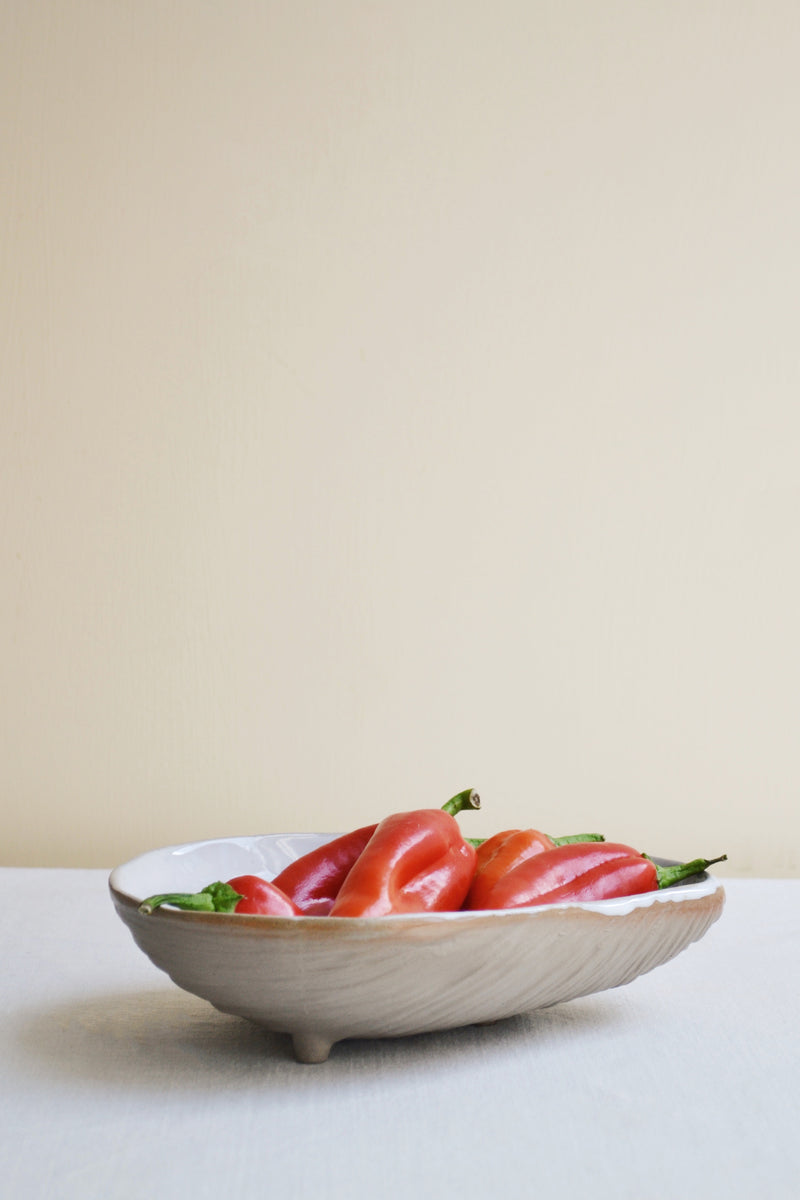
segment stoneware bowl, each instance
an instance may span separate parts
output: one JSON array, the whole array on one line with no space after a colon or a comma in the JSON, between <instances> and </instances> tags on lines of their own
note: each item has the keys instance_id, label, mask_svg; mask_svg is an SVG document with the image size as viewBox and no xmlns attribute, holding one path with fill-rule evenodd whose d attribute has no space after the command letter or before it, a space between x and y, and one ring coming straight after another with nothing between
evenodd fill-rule
<instances>
[{"instance_id":1,"label":"stoneware bowl","mask_svg":"<svg viewBox=\"0 0 800 1200\"><path fill-rule=\"evenodd\" d=\"M325 1061L333 1044L341 1039L391 1037L492 1021L622 985L668 961L703 935L722 912L725 891L708 873L668 889L625 899L551 905L504 911L389 916L377 919L248 916L186 912L165 907L145 916L137 908L152 893L198 891L209 883L247 873L272 878L291 861L337 835L309 833L230 838L156 849L114 869L108 882L116 910L142 951L182 989L205 999L221 1011L291 1035L296 1059L306 1063Z\"/></svg>"}]
</instances>

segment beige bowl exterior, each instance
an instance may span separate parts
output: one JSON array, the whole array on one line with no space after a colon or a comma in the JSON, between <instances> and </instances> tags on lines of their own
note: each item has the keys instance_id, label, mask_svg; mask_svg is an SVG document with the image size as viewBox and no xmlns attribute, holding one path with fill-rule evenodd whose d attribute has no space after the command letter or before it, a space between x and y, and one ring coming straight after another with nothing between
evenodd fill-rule
<instances>
[{"instance_id":1,"label":"beige bowl exterior","mask_svg":"<svg viewBox=\"0 0 800 1200\"><path fill-rule=\"evenodd\" d=\"M274 835L164 848L112 871L109 884L115 908L143 952L181 988L207 1000L219 1010L291 1035L299 1062L324 1062L333 1043L346 1038L392 1037L492 1021L619 986L666 962L703 936L722 911L725 890L708 874L671 889L627 899L490 912L408 915L371 919L315 917L271 917L192 913L163 908L148 916L137 911L140 901L157 891L196 890L215 879L249 872L271 877L285 864L332 835Z\"/></svg>"}]
</instances>

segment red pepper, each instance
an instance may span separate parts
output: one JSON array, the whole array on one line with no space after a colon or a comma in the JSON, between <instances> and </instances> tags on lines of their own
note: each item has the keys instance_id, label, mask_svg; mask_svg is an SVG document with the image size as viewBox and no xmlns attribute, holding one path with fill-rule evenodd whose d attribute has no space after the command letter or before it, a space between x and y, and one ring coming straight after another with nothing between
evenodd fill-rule
<instances>
[{"instance_id":1,"label":"red pepper","mask_svg":"<svg viewBox=\"0 0 800 1200\"><path fill-rule=\"evenodd\" d=\"M532 830L511 830L499 832L477 846L476 869L464 907L481 908L492 907L485 902L495 882L524 861L554 847L555 843L548 835Z\"/></svg>"},{"instance_id":2,"label":"red pepper","mask_svg":"<svg viewBox=\"0 0 800 1200\"><path fill-rule=\"evenodd\" d=\"M556 846L587 842L604 842L603 836L598 834L579 834L554 838L536 829L502 831L482 842L473 842L477 849L477 861L476 870L465 907L478 908L490 907L484 901L495 881L526 860Z\"/></svg>"},{"instance_id":3,"label":"red pepper","mask_svg":"<svg viewBox=\"0 0 800 1200\"><path fill-rule=\"evenodd\" d=\"M725 856L711 860L698 859L668 867L660 866L628 845L605 842L586 842L555 846L525 859L506 873L487 879L478 904L468 899L466 907L473 909L502 909L574 901L590 901L641 894L670 886L704 870L714 862L724 861Z\"/></svg>"},{"instance_id":4,"label":"red pepper","mask_svg":"<svg viewBox=\"0 0 800 1200\"><path fill-rule=\"evenodd\" d=\"M377 829L376 823L339 836L296 860L275 877L272 882L290 897L305 915L325 915L329 914L341 888L351 869ZM454 796L443 806L443 810L453 816L465 809L476 809L480 807L480 798L473 789L467 789Z\"/></svg>"},{"instance_id":5,"label":"red pepper","mask_svg":"<svg viewBox=\"0 0 800 1200\"><path fill-rule=\"evenodd\" d=\"M328 915L345 879L378 826L373 824L345 834L298 858L273 879L273 883L289 896L305 915Z\"/></svg>"},{"instance_id":6,"label":"red pepper","mask_svg":"<svg viewBox=\"0 0 800 1200\"><path fill-rule=\"evenodd\" d=\"M243 875L232 879L225 883L220 881L209 885L197 894L177 893L151 896L138 907L140 912L149 913L164 903L191 911L288 916L302 915L298 906L281 890L273 884L255 875Z\"/></svg>"},{"instance_id":7,"label":"red pepper","mask_svg":"<svg viewBox=\"0 0 800 1200\"><path fill-rule=\"evenodd\" d=\"M462 906L471 882L476 862L476 849L462 838L457 821L447 812L434 808L391 815L379 823L372 837L347 876L330 911L332 917L375 917L398 913L457 910Z\"/></svg>"}]
</instances>

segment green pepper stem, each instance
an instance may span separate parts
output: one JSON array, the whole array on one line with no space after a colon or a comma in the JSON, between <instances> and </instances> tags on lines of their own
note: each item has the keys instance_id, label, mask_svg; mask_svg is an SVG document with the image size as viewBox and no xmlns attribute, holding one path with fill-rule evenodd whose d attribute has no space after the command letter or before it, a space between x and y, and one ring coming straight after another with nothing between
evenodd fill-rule
<instances>
[{"instance_id":1,"label":"green pepper stem","mask_svg":"<svg viewBox=\"0 0 800 1200\"><path fill-rule=\"evenodd\" d=\"M591 833L582 833L584 834L568 835L550 838L556 846L589 842L603 842L606 840L603 834Z\"/></svg>"},{"instance_id":2,"label":"green pepper stem","mask_svg":"<svg viewBox=\"0 0 800 1200\"><path fill-rule=\"evenodd\" d=\"M710 866L716 863L726 861L728 856L724 854L710 860L701 858L682 863L666 866L655 864L659 889L670 887L692 876L703 872Z\"/></svg>"},{"instance_id":3,"label":"green pepper stem","mask_svg":"<svg viewBox=\"0 0 800 1200\"><path fill-rule=\"evenodd\" d=\"M453 797L442 806L442 810L455 817L459 813L464 811L481 809L480 795L473 789L466 789Z\"/></svg>"},{"instance_id":4,"label":"green pepper stem","mask_svg":"<svg viewBox=\"0 0 800 1200\"><path fill-rule=\"evenodd\" d=\"M161 894L148 897L139 907L139 911L146 916L165 903L187 911L234 913L237 903L244 897L228 884L220 881L209 885L200 892L195 894L183 893Z\"/></svg>"},{"instance_id":5,"label":"green pepper stem","mask_svg":"<svg viewBox=\"0 0 800 1200\"><path fill-rule=\"evenodd\" d=\"M155 895L148 898L139 906L139 913L149 914L162 905L167 904L189 911L201 911L210 912L215 911L213 898L209 893L202 892L197 894L181 893Z\"/></svg>"}]
</instances>

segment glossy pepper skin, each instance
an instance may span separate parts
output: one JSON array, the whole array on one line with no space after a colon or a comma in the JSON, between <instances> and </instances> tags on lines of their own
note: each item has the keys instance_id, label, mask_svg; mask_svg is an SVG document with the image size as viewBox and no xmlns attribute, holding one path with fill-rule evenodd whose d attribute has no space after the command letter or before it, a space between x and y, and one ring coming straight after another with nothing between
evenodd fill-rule
<instances>
[{"instance_id":1,"label":"glossy pepper skin","mask_svg":"<svg viewBox=\"0 0 800 1200\"><path fill-rule=\"evenodd\" d=\"M484 908L489 906L485 900L497 880L526 860L556 846L587 842L601 842L605 840L602 835L594 833L577 834L554 838L538 830L533 829L500 831L483 842L473 842L477 849L476 870L465 907Z\"/></svg>"},{"instance_id":2,"label":"glossy pepper skin","mask_svg":"<svg viewBox=\"0 0 800 1200\"><path fill-rule=\"evenodd\" d=\"M151 896L139 906L139 912L148 913L164 904L175 906L187 911L214 912L280 916L295 916L302 915L298 906L281 890L273 884L256 875L242 875L225 882L212 883L197 894L176 893Z\"/></svg>"},{"instance_id":3,"label":"glossy pepper skin","mask_svg":"<svg viewBox=\"0 0 800 1200\"><path fill-rule=\"evenodd\" d=\"M457 822L450 813L437 809L424 809L390 815L380 823L346 878L330 911L331 917L378 917L392 914L459 910L464 902L473 876L476 860L476 848L464 840Z\"/></svg>"},{"instance_id":4,"label":"glossy pepper skin","mask_svg":"<svg viewBox=\"0 0 800 1200\"><path fill-rule=\"evenodd\" d=\"M377 825L373 824L355 830L340 836L294 861L272 880L273 884L290 897L304 915L320 916L329 914L341 887L354 864L375 832Z\"/></svg>"},{"instance_id":5,"label":"glossy pepper skin","mask_svg":"<svg viewBox=\"0 0 800 1200\"><path fill-rule=\"evenodd\" d=\"M699 859L669 867L662 867L631 847L620 843L588 842L556 846L526 859L506 873L495 878L480 898L480 904L468 901L465 907L472 909L503 909L575 901L591 901L642 894L675 884L723 859Z\"/></svg>"},{"instance_id":6,"label":"glossy pepper skin","mask_svg":"<svg viewBox=\"0 0 800 1200\"><path fill-rule=\"evenodd\" d=\"M479 908L492 907L487 901L497 881L525 860L555 847L554 840L538 830L502 830L477 846L476 869L464 907Z\"/></svg>"}]
</instances>

